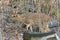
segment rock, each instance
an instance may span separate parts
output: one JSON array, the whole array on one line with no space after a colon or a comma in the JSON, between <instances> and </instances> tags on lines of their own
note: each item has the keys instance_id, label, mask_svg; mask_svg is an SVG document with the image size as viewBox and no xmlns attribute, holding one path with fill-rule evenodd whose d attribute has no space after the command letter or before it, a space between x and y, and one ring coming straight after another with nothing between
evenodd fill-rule
<instances>
[{"instance_id":1,"label":"rock","mask_svg":"<svg viewBox=\"0 0 60 40\"><path fill-rule=\"evenodd\" d=\"M53 27L51 28L55 27L58 27L58 21L57 20L53 20L48 23L48 24L50 28Z\"/></svg>"}]
</instances>

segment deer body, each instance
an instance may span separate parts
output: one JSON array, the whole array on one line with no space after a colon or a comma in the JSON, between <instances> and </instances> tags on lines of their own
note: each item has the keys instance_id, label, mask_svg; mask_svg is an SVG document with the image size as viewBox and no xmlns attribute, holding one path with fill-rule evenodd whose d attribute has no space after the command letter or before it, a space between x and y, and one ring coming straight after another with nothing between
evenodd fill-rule
<instances>
[{"instance_id":1,"label":"deer body","mask_svg":"<svg viewBox=\"0 0 60 40\"><path fill-rule=\"evenodd\" d=\"M39 25L40 27L39 26L40 30L46 28L44 27L43 26L44 22L47 23L51 20L51 18L45 14L43 13L31 13L27 14L17 15L14 17L12 17L12 20L15 20L22 23L26 24L27 31L29 27L30 27L31 32L32 30L32 25L37 25L35 24ZM47 24L46 23L46 25L47 25ZM41 25L42 26L40 26L40 25ZM48 29L49 29L49 28L48 27Z\"/></svg>"}]
</instances>

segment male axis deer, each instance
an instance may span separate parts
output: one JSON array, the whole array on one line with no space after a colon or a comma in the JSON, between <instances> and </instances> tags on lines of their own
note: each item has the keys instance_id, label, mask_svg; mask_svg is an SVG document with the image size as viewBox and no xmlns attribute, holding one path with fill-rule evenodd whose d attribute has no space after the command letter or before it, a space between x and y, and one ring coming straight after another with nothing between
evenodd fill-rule
<instances>
[{"instance_id":1,"label":"male axis deer","mask_svg":"<svg viewBox=\"0 0 60 40\"><path fill-rule=\"evenodd\" d=\"M32 25L37 25L35 24L39 25L39 31L44 32L42 31L49 31L50 30L47 23L52 19L47 15L43 13L31 13L27 14L20 14L22 15L17 14L12 16L12 20L15 21L17 21L25 24L27 29L27 31L30 26L30 30L33 31L32 29ZM44 25L43 27L44 21L47 26L44 27ZM46 30L44 30L44 29L45 29Z\"/></svg>"}]
</instances>

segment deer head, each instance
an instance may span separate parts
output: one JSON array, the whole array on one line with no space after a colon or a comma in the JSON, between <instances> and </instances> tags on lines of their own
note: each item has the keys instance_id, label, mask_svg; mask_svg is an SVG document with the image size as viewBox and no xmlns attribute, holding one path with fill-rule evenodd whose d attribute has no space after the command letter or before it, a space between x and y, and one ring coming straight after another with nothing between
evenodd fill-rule
<instances>
[{"instance_id":1,"label":"deer head","mask_svg":"<svg viewBox=\"0 0 60 40\"><path fill-rule=\"evenodd\" d=\"M12 18L10 18L14 21L23 22L25 21L25 19L24 15L20 15L16 14L17 15L12 15Z\"/></svg>"}]
</instances>

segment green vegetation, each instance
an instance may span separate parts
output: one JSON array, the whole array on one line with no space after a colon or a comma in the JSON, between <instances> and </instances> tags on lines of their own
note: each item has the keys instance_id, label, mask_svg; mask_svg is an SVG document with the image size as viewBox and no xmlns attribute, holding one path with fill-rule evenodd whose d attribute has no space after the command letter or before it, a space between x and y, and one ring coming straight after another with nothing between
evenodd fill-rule
<instances>
[{"instance_id":1,"label":"green vegetation","mask_svg":"<svg viewBox=\"0 0 60 40\"><path fill-rule=\"evenodd\" d=\"M57 17L60 18L60 13L59 14L58 12Z\"/></svg>"}]
</instances>

